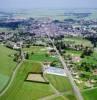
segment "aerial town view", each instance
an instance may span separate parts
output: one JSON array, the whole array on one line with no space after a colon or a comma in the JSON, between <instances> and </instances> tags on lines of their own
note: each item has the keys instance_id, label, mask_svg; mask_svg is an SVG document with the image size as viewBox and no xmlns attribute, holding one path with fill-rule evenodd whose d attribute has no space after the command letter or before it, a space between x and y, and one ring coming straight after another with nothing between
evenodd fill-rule
<instances>
[{"instance_id":1,"label":"aerial town view","mask_svg":"<svg viewBox=\"0 0 97 100\"><path fill-rule=\"evenodd\" d=\"M0 100L97 100L97 0L1 0L0 3Z\"/></svg>"}]
</instances>

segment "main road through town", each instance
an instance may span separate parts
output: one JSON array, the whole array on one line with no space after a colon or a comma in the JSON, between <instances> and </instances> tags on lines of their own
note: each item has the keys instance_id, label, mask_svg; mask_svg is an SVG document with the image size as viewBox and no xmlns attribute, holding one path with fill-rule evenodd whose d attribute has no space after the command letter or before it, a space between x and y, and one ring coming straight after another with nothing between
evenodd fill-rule
<instances>
[{"instance_id":1,"label":"main road through town","mask_svg":"<svg viewBox=\"0 0 97 100\"><path fill-rule=\"evenodd\" d=\"M75 83L70 71L67 66L63 58L57 49L54 43L54 39L53 41L48 35L48 37L54 48L55 49L60 61L61 61L62 64L64 68L66 74L72 86L74 92L77 99L78 100L83 100L83 98L78 87L77 87L76 83Z\"/></svg>"}]
</instances>

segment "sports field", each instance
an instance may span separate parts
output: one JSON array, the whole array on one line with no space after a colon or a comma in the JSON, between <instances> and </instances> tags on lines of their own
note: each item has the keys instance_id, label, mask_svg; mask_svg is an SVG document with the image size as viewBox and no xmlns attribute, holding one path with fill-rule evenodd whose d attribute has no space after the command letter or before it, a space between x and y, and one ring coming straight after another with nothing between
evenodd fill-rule
<instances>
[{"instance_id":1,"label":"sports field","mask_svg":"<svg viewBox=\"0 0 97 100\"><path fill-rule=\"evenodd\" d=\"M17 52L15 50L11 50L11 49L4 47L6 46L0 45L0 89L1 91L6 84L9 78L12 73L13 70L16 66L16 62L13 61L13 57L10 57L10 55L13 55Z\"/></svg>"}]
</instances>

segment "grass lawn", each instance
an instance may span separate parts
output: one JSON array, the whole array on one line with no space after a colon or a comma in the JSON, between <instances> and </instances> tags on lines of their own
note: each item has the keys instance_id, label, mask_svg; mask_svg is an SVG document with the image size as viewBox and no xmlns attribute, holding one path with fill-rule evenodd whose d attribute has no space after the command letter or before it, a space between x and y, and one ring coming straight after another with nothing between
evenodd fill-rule
<instances>
[{"instance_id":1,"label":"grass lawn","mask_svg":"<svg viewBox=\"0 0 97 100\"><path fill-rule=\"evenodd\" d=\"M52 89L49 85L49 84L36 83L32 82L28 82L24 81L29 71L30 72L39 72L41 71L41 67L40 63L36 63L29 61L25 61L22 65L18 71L13 83L12 84L9 89L0 99L1 100L14 100L12 99L17 100L37 100L39 98L50 95L54 93L52 90Z\"/></svg>"},{"instance_id":2,"label":"grass lawn","mask_svg":"<svg viewBox=\"0 0 97 100\"><path fill-rule=\"evenodd\" d=\"M95 89L85 91L82 93L84 98L84 100L97 100L97 88Z\"/></svg>"},{"instance_id":3,"label":"grass lawn","mask_svg":"<svg viewBox=\"0 0 97 100\"><path fill-rule=\"evenodd\" d=\"M9 57L9 55L12 55L16 53L16 51L14 50L12 50L1 45L0 46L0 90L4 87L10 76L13 70L16 66L16 62L13 61L13 57Z\"/></svg>"}]
</instances>

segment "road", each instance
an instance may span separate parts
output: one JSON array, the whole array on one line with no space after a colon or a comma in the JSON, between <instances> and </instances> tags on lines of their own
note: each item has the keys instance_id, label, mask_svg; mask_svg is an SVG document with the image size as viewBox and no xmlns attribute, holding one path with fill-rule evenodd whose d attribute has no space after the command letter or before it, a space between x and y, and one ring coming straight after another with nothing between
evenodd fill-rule
<instances>
[{"instance_id":1,"label":"road","mask_svg":"<svg viewBox=\"0 0 97 100\"><path fill-rule=\"evenodd\" d=\"M67 75L70 82L72 86L74 92L76 96L77 100L83 100L83 98L81 94L79 89L75 83L70 71L69 70L67 67L67 66L63 58L57 49L55 45L53 39L52 41L48 35L50 41L51 41L52 44L54 48L55 49L60 61L61 61L62 64L64 68L66 75Z\"/></svg>"}]
</instances>

